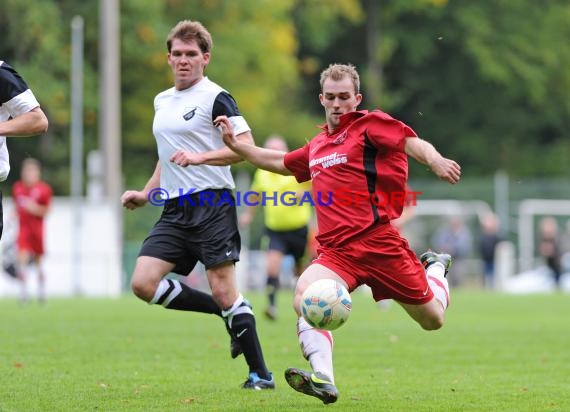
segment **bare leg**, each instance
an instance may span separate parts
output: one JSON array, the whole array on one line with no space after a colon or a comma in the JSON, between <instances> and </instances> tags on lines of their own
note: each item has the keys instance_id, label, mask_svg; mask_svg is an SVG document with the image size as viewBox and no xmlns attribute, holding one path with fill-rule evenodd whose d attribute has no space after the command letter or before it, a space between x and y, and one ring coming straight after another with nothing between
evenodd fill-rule
<instances>
[{"instance_id":1,"label":"bare leg","mask_svg":"<svg viewBox=\"0 0 570 412\"><path fill-rule=\"evenodd\" d=\"M414 305L398 302L415 321L419 323L422 328L426 330L436 330L441 328L444 323L444 310L440 302L435 297L429 302L422 305Z\"/></svg>"},{"instance_id":2,"label":"bare leg","mask_svg":"<svg viewBox=\"0 0 570 412\"><path fill-rule=\"evenodd\" d=\"M28 299L27 282L27 271L29 264L31 256L30 252L26 250L19 250L18 253L17 277L20 283L20 289L21 287L20 295L20 299L21 303L27 303Z\"/></svg>"},{"instance_id":3,"label":"bare leg","mask_svg":"<svg viewBox=\"0 0 570 412\"><path fill-rule=\"evenodd\" d=\"M280 287L279 282L279 276L283 259L283 253L277 250L269 250L266 255L267 263L267 280L266 280L268 299L268 307L265 312L265 314L270 320L275 320L277 315L276 302L276 297Z\"/></svg>"},{"instance_id":4,"label":"bare leg","mask_svg":"<svg viewBox=\"0 0 570 412\"><path fill-rule=\"evenodd\" d=\"M42 264L42 257L39 255L35 255L34 260L35 264L38 275L38 296L39 302L43 304L46 303L46 278L44 270Z\"/></svg>"}]
</instances>

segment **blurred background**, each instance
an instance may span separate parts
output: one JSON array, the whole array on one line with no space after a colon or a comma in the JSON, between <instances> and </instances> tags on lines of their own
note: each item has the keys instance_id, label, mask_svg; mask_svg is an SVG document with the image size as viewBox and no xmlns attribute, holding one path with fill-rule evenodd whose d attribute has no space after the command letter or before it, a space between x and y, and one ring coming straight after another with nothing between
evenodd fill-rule
<instances>
[{"instance_id":1,"label":"blurred background","mask_svg":"<svg viewBox=\"0 0 570 412\"><path fill-rule=\"evenodd\" d=\"M411 219L401 228L418 253L429 247L455 254L456 264L451 281L458 287L496 289L517 293L570 288L570 206L570 47L570 4L564 0L537 2L520 0L463 2L440 0L159 0L152 1L120 0L0 0L0 58L22 73L50 120L49 133L35 138L8 138L12 169L9 179L0 185L7 197L22 160L29 156L42 160L44 179L52 185L56 199L47 220L45 265L50 295L117 296L128 290L128 280L140 245L161 211L150 205L133 213L121 210L119 197L125 189L141 189L154 170L157 158L155 141L151 131L154 95L173 85L164 42L171 27L182 19L199 20L210 30L215 44L207 75L230 91L248 121L259 146L271 134L280 133L294 149L313 136L324 118L318 99L320 72L332 62L355 64L362 77L363 109L380 108L407 123L445 155L462 164L463 180L457 187L440 182L424 167L410 161L410 187L421 193ZM260 216L243 232L245 249L239 271L242 288L262 287L265 275L260 252L262 223ZM6 232L2 241L3 259L9 256L14 222L9 198L5 200ZM254 169L244 163L233 167L238 189L247 190ZM9 276L0 276L0 296L15 296L17 287ZM545 234L545 218L557 228ZM489 244L495 253L489 263ZM545 237L555 248L544 247Z\"/></svg>"}]
</instances>

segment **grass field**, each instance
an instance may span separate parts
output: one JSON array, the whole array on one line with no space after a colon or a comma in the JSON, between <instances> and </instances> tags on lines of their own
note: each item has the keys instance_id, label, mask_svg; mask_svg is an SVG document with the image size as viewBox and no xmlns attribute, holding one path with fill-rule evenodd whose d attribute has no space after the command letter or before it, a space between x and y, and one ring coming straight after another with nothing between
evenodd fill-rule
<instances>
[{"instance_id":1,"label":"grass field","mask_svg":"<svg viewBox=\"0 0 570 412\"><path fill-rule=\"evenodd\" d=\"M129 296L117 300L53 299L44 308L34 303L22 308L15 300L0 300L0 411L178 411L189 410L212 411L310 411L314 410L375 411L570 411L570 296L561 294L518 296L463 291L454 293L445 328L435 332L424 332L395 304L381 310L364 294L354 293L354 309L348 324L335 333L335 374L340 397L336 404L325 406L315 398L304 396L290 389L283 378L283 370L288 366L306 367L296 340L294 315L289 309L290 291L280 295L280 320L274 324L259 316L258 326L267 362L276 377L276 391L246 391L239 388L248 373L243 359L230 360L228 348L229 341L221 321L213 316L177 312L147 305ZM264 301L260 294L248 294L260 314Z\"/></svg>"}]
</instances>

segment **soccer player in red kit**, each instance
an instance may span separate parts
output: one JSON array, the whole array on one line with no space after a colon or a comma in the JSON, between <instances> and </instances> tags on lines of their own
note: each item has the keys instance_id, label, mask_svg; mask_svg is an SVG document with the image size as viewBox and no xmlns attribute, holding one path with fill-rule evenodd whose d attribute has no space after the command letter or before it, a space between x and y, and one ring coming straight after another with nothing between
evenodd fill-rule
<instances>
[{"instance_id":1,"label":"soccer player in red kit","mask_svg":"<svg viewBox=\"0 0 570 412\"><path fill-rule=\"evenodd\" d=\"M39 296L40 302L45 302L45 274L42 267L42 258L44 254L44 217L48 213L52 197L52 190L49 184L41 180L41 167L38 159L28 158L23 161L21 171L21 180L14 183L12 193L18 216L19 225L17 241L18 259L18 277L22 286L21 299L24 303L27 299L26 281L27 277L25 268L33 261L35 263L38 274L39 290Z\"/></svg>"},{"instance_id":2,"label":"soccer player in red kit","mask_svg":"<svg viewBox=\"0 0 570 412\"><path fill-rule=\"evenodd\" d=\"M312 373L291 367L285 371L286 380L295 390L318 398L325 403L335 402L339 396L334 382L332 356L332 332L312 328L300 314L301 296L308 285L319 279L334 279L351 291L363 283L371 288L375 300L394 299L426 330L440 329L444 321L444 313L449 303L449 290L446 276L451 260L451 256L425 252L419 260L391 221L399 217L404 207L409 156L426 165L441 179L453 184L459 181L461 173L460 167L455 161L445 158L428 142L419 138L411 128L381 111L356 111L361 100L359 76L353 65L332 64L322 72L320 101L325 110L326 123L319 134L302 147L289 153L274 151L239 142L234 136L230 123L224 116L214 120L223 130L224 141L230 148L257 167L286 175L293 174L299 182L311 180L318 224L318 256L300 277L295 290L294 307L298 315L297 332L303 355L310 362ZM351 202L349 193L355 194Z\"/></svg>"}]
</instances>

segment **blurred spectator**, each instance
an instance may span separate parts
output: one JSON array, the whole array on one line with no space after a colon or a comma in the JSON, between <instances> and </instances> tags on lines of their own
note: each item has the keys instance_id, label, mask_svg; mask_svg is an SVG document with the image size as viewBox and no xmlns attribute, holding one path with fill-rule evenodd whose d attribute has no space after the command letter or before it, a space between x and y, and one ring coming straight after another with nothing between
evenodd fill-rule
<instances>
[{"instance_id":1,"label":"blurred spectator","mask_svg":"<svg viewBox=\"0 0 570 412\"><path fill-rule=\"evenodd\" d=\"M549 269L551 270L556 286L560 288L560 279L562 271L561 266L561 254L559 230L557 221L552 217L548 216L541 219L539 226L538 253L545 262Z\"/></svg>"},{"instance_id":2,"label":"blurred spectator","mask_svg":"<svg viewBox=\"0 0 570 412\"><path fill-rule=\"evenodd\" d=\"M13 197L18 216L19 226L17 240L17 274L22 286L21 293L21 300L24 304L27 300L27 269L31 262L35 264L38 277L38 292L40 302L45 302L45 274L42 267L42 259L44 252L44 217L48 213L52 196L52 190L49 184L41 180L41 166L38 160L31 158L27 158L22 163L20 180L13 185Z\"/></svg>"},{"instance_id":3,"label":"blurred spectator","mask_svg":"<svg viewBox=\"0 0 570 412\"><path fill-rule=\"evenodd\" d=\"M567 219L565 226L565 230L562 234L560 238L561 238L561 268L563 273L570 272L570 219Z\"/></svg>"},{"instance_id":4,"label":"blurred spectator","mask_svg":"<svg viewBox=\"0 0 570 412\"><path fill-rule=\"evenodd\" d=\"M470 256L472 249L472 236L471 232L460 217L454 217L435 232L432 238L432 243L435 249L440 253L446 253L451 255L453 259L454 271L454 275L449 279L450 283L457 285L461 283L465 275L466 269L464 260Z\"/></svg>"},{"instance_id":5,"label":"blurred spectator","mask_svg":"<svg viewBox=\"0 0 570 412\"><path fill-rule=\"evenodd\" d=\"M484 266L484 272L483 283L485 288L492 289L494 285L495 257L496 245L502 240L499 231L499 226L500 228L498 217L493 213L489 213L483 217L481 224L481 233L479 243L479 249Z\"/></svg>"}]
</instances>

